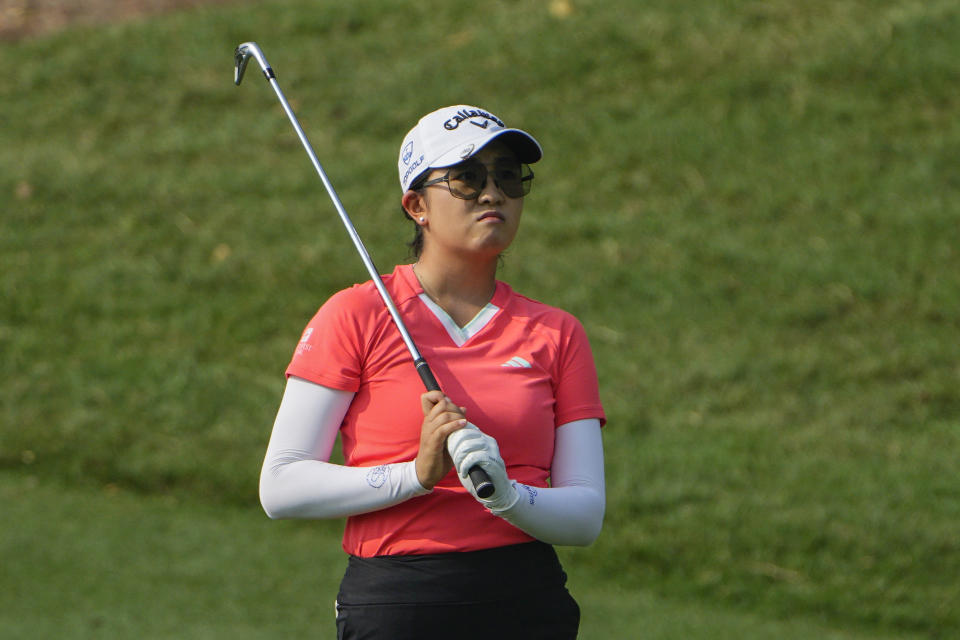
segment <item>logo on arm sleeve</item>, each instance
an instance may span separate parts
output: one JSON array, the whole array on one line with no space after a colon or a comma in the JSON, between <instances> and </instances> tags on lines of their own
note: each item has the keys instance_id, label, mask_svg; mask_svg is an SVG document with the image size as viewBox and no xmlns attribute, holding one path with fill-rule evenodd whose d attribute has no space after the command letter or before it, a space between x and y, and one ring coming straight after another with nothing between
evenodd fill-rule
<instances>
[{"instance_id":1,"label":"logo on arm sleeve","mask_svg":"<svg viewBox=\"0 0 960 640\"><path fill-rule=\"evenodd\" d=\"M366 475L367 482L372 488L379 489L386 483L390 473L389 467L385 465L381 465L371 469Z\"/></svg>"}]
</instances>

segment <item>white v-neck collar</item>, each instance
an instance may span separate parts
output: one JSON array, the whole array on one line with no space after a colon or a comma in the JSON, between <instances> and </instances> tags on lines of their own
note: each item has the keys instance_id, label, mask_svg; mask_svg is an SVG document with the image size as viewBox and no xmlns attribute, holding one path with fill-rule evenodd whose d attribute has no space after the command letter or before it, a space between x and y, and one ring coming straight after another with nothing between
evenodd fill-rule
<instances>
[{"instance_id":1,"label":"white v-neck collar","mask_svg":"<svg viewBox=\"0 0 960 640\"><path fill-rule=\"evenodd\" d=\"M425 293L420 293L419 297L441 323L456 346L462 346L475 335L481 331L494 317L500 308L488 302L478 313L478 314L463 327L459 327L453 319L443 308L438 305Z\"/></svg>"}]
</instances>

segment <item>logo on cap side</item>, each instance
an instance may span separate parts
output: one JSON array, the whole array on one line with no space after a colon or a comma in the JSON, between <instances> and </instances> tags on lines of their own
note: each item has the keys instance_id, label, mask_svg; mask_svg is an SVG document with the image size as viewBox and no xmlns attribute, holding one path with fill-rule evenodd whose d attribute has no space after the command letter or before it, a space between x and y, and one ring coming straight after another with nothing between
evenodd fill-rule
<instances>
[{"instance_id":1,"label":"logo on cap side","mask_svg":"<svg viewBox=\"0 0 960 640\"><path fill-rule=\"evenodd\" d=\"M423 164L424 160L424 156L422 154L413 165L409 166L405 173L403 177L403 183L405 184L415 170Z\"/></svg>"},{"instance_id":2,"label":"logo on cap side","mask_svg":"<svg viewBox=\"0 0 960 640\"><path fill-rule=\"evenodd\" d=\"M411 140L404 148L402 155L402 160L405 165L409 163L413 153L413 148L414 142Z\"/></svg>"}]
</instances>

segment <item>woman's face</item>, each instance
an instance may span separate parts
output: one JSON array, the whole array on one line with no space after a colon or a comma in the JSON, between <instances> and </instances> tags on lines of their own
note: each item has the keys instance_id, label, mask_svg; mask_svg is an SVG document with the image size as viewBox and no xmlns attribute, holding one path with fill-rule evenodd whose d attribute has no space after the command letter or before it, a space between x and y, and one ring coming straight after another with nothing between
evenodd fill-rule
<instances>
[{"instance_id":1,"label":"woman's face","mask_svg":"<svg viewBox=\"0 0 960 640\"><path fill-rule=\"evenodd\" d=\"M454 189L458 183L455 178L463 171L468 171L467 177L481 175L484 169L466 164L477 162L486 168L487 177L478 195L470 200L453 196L446 181L427 186L423 191L423 211L417 215L424 217L424 252L441 249L474 253L479 257L495 257L508 248L517 232L523 207L523 196L508 188L517 198L506 194L495 179L495 169L502 172L505 167L520 167L515 155L504 143L493 142L463 164L450 168L436 169L430 172L427 181L443 177L449 170Z\"/></svg>"}]
</instances>

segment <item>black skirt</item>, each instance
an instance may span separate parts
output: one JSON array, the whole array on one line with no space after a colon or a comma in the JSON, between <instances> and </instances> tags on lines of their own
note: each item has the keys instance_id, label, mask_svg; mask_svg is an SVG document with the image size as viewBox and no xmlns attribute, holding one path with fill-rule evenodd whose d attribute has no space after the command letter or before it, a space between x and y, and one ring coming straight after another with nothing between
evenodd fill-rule
<instances>
[{"instance_id":1,"label":"black skirt","mask_svg":"<svg viewBox=\"0 0 960 640\"><path fill-rule=\"evenodd\" d=\"M337 627L339 640L394 640L443 638L497 640L513 638L563 640L576 638L580 619L579 608L566 588L566 576L552 546L539 542L521 544L479 551L424 555L383 556L372 558L350 557L337 599Z\"/></svg>"}]
</instances>

